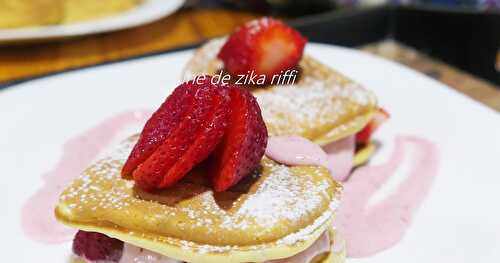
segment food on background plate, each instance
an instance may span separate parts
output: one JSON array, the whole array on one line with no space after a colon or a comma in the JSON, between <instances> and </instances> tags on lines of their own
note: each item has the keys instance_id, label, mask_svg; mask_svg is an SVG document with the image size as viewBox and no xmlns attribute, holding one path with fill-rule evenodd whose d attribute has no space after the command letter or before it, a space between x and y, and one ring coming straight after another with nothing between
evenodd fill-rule
<instances>
[{"instance_id":1,"label":"food on background plate","mask_svg":"<svg viewBox=\"0 0 500 263\"><path fill-rule=\"evenodd\" d=\"M125 12L134 8L140 4L143 0L108 0L104 1L96 0L87 0L83 1L79 0L0 0L0 29L31 27L43 26L59 24L65 24L91 20L118 14Z\"/></svg>"},{"instance_id":2,"label":"food on background plate","mask_svg":"<svg viewBox=\"0 0 500 263\"><path fill-rule=\"evenodd\" d=\"M33 0L29 1L21 0L0 0L0 29L33 26L38 26L56 24L60 23L62 19L64 11L63 10L63 5L61 0Z\"/></svg>"},{"instance_id":3,"label":"food on background plate","mask_svg":"<svg viewBox=\"0 0 500 263\"><path fill-rule=\"evenodd\" d=\"M146 123L140 135L134 135L123 141L114 152L92 165L62 193L56 208L56 216L60 222L79 229L73 243L73 251L79 260L90 262L275 262L324 262L342 263L345 257L345 246L333 226L334 216L340 201L342 186L335 179L329 167L314 163L296 164L278 160L273 154L265 155L268 139L273 141L284 136L298 136L307 145L338 146L340 141L347 141L352 148L357 144L359 149L353 164L349 163L346 171L367 161L373 152L369 151L371 135L384 119L372 93L308 56L303 56L300 34L279 21L264 18L246 25L243 29L244 38L253 43L251 52L261 52L266 40L275 44L271 67L260 67L260 61L270 54L263 52L245 67L258 69L264 75L296 68L301 71L298 82L285 86L276 85L250 86L220 83L213 79L218 70L224 69L224 63L217 58L225 39L214 40L199 49L189 63L185 73L191 80L178 86ZM229 53L220 56L225 60L238 55L233 46ZM281 50L284 43L291 44L295 49ZM226 41L227 46L240 45L240 40L233 43ZM226 67L234 76L238 72ZM286 141L282 151L288 151ZM290 43L288 37L299 41ZM232 67L238 68L239 60Z\"/></svg>"}]
</instances>

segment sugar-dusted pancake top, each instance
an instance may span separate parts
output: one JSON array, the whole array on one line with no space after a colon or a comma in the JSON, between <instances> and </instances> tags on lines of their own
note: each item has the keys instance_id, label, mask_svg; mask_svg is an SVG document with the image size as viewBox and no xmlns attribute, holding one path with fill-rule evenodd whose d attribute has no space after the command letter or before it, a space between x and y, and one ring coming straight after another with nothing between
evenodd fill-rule
<instances>
[{"instance_id":1,"label":"sugar-dusted pancake top","mask_svg":"<svg viewBox=\"0 0 500 263\"><path fill-rule=\"evenodd\" d=\"M270 136L283 135L300 135L321 144L325 144L355 133L363 128L369 120L377 107L375 95L346 77L309 56L305 55L299 63L300 75L296 82L292 85L276 85L263 88L256 88L252 91L260 105ZM210 41L196 51L193 57L188 63L183 74L183 80L188 80L198 75L207 74L218 74L223 68L223 63L215 57L226 39L221 38Z\"/></svg>"},{"instance_id":2,"label":"sugar-dusted pancake top","mask_svg":"<svg viewBox=\"0 0 500 263\"><path fill-rule=\"evenodd\" d=\"M338 202L341 188L331 177L326 169L312 166L290 167L278 164L268 159L263 159L260 170L227 192L216 194L206 185L203 168L195 170L186 179L172 188L156 193L144 193L134 187L134 182L120 178L120 169L138 136L134 136L123 142L115 153L91 166L63 192L55 212L61 221L76 225L90 225L125 229L130 232L150 234L209 245L250 246L278 240L309 226L327 212L331 212Z\"/></svg>"}]
</instances>

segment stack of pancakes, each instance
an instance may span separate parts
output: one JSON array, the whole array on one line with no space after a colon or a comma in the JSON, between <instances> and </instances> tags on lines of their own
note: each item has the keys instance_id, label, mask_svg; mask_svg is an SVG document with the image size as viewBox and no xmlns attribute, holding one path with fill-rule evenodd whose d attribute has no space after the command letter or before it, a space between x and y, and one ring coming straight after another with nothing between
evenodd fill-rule
<instances>
[{"instance_id":1,"label":"stack of pancakes","mask_svg":"<svg viewBox=\"0 0 500 263\"><path fill-rule=\"evenodd\" d=\"M121 178L120 171L138 136L133 136L123 142L115 152L88 168L62 195L56 209L56 215L61 222L82 230L97 232L119 239L129 244L155 252L169 258L190 262L281 262L303 256L317 247L320 242L328 242L327 248L306 257L308 262L343 262L345 253L342 242L336 239L332 224L342 191L341 185L333 180L327 169L319 166L284 166L264 157L258 170L226 192L216 193L211 190L202 165L193 170L188 176L172 188L152 193L147 193L135 188L132 181ZM376 100L373 94L340 74L308 56L304 56L299 65L301 73L299 80L294 85L260 88L253 91L259 103L270 136L283 135L300 135L322 145L353 135L364 127L377 109ZM198 50L187 65L183 78L187 79L200 74L216 74L222 67L222 62L215 57L225 39L218 39L209 42ZM357 164L364 162L370 156L366 151L357 153Z\"/></svg>"}]
</instances>

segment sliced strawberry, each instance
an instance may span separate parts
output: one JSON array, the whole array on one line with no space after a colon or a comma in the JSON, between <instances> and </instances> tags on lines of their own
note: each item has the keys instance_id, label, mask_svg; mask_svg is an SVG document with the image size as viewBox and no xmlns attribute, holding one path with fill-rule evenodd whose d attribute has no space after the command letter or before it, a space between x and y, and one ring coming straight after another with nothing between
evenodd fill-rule
<instances>
[{"instance_id":1,"label":"sliced strawberry","mask_svg":"<svg viewBox=\"0 0 500 263\"><path fill-rule=\"evenodd\" d=\"M229 119L229 125L222 141L215 151L210 161L210 172L212 179L214 190L218 192L225 191L246 176L251 174L258 166L266 148L268 135L266 127L261 115L260 109L255 98L249 91L234 87L230 89L231 105L232 112Z\"/></svg>"},{"instance_id":2,"label":"sliced strawberry","mask_svg":"<svg viewBox=\"0 0 500 263\"><path fill-rule=\"evenodd\" d=\"M266 76L266 82L270 83L274 75L295 67L298 63L302 56L306 40L300 33L278 20L270 18L264 18L247 23L231 35L218 54L218 56L224 63L226 69L233 75L246 74L253 71L257 74Z\"/></svg>"},{"instance_id":3,"label":"sliced strawberry","mask_svg":"<svg viewBox=\"0 0 500 263\"><path fill-rule=\"evenodd\" d=\"M117 239L111 238L103 234L98 233L94 232L88 232L79 230L75 236L73 242L73 253L88 260L92 262L105 262L119 262L120 258L121 258L124 244L123 242Z\"/></svg>"},{"instance_id":4,"label":"sliced strawberry","mask_svg":"<svg viewBox=\"0 0 500 263\"><path fill-rule=\"evenodd\" d=\"M189 98L178 98L182 103L183 113L177 122L166 124L159 123L160 127L170 126L169 133L163 136L164 140L154 149L150 155L145 157L145 161L137 166L133 173L133 177L137 185L144 190L149 190L165 188L173 185L189 172L195 165L207 158L221 140L224 134L230 111L228 89L222 86L211 84L211 77L203 81L192 81L177 87L186 91L176 91ZM144 153L141 148L136 146L138 152ZM160 131L150 133L157 135ZM150 141L146 137L145 141Z\"/></svg>"},{"instance_id":5,"label":"sliced strawberry","mask_svg":"<svg viewBox=\"0 0 500 263\"><path fill-rule=\"evenodd\" d=\"M137 142L122 169L122 175L127 177L131 175L134 170L150 156L158 148L177 126L183 117L186 115L193 100L193 96L188 95L193 93L195 88L188 83L184 83L177 88L172 93L146 123Z\"/></svg>"},{"instance_id":6,"label":"sliced strawberry","mask_svg":"<svg viewBox=\"0 0 500 263\"><path fill-rule=\"evenodd\" d=\"M372 119L361 131L356 134L356 143L359 145L364 145L368 144L370 140L372 135L385 121L389 119L390 116L388 112L381 108L380 107L374 115Z\"/></svg>"}]
</instances>

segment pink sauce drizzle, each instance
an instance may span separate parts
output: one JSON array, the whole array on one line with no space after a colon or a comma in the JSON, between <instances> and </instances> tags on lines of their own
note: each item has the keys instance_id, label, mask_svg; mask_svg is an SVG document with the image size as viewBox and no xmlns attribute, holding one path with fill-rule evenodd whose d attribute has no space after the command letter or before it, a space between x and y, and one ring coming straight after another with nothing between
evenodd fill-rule
<instances>
[{"instance_id":1,"label":"pink sauce drizzle","mask_svg":"<svg viewBox=\"0 0 500 263\"><path fill-rule=\"evenodd\" d=\"M71 139L64 144L63 155L53 170L41 175L45 185L27 200L22 210L22 225L25 232L30 238L36 241L44 243L60 243L71 240L76 232L76 230L63 225L56 220L53 211L59 195L100 153L104 149L110 144L113 139L118 133L129 125L136 124L143 124L152 113L149 111L141 110L124 112L104 121L95 127Z\"/></svg>"},{"instance_id":2,"label":"pink sauce drizzle","mask_svg":"<svg viewBox=\"0 0 500 263\"><path fill-rule=\"evenodd\" d=\"M438 172L439 162L439 152L435 145L424 139L408 136L401 136L396 138L395 149L387 162L381 165L365 166L354 171L350 176L346 173L335 178L349 178L344 183L343 199L337 215L336 226L341 236L346 240L347 254L351 257L367 257L387 249L398 243L404 236L411 223L413 217L427 195ZM306 139L296 140L298 139L289 140L282 138L269 138L266 155L270 158L288 165L304 165L296 161L295 157L304 155L301 149L309 143ZM369 206L369 202L373 196L396 171L403 160L408 160L410 164L409 174L395 192L379 203ZM322 164L325 154L329 156L329 160L342 160L343 156L337 156L337 151L332 152L337 143L325 147L330 150L329 154L319 151L304 151L308 155L308 160L323 160L319 162L312 162L308 164ZM408 154L410 145L414 147L414 153L412 160ZM312 148L312 146L306 146L305 149ZM339 170L344 170L341 164ZM346 142L339 142L340 146ZM328 169L336 169L332 167Z\"/></svg>"}]
</instances>

